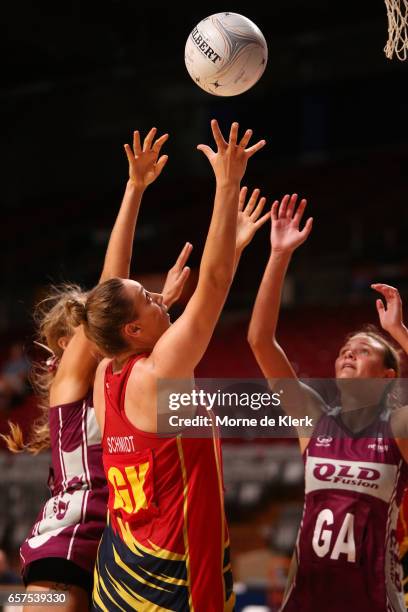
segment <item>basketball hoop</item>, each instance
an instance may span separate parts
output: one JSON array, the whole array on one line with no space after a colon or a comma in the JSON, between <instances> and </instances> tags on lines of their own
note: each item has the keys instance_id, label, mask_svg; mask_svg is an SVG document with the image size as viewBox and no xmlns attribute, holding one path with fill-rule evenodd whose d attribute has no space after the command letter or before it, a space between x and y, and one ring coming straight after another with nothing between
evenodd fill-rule
<instances>
[{"instance_id":1,"label":"basketball hoop","mask_svg":"<svg viewBox=\"0 0 408 612\"><path fill-rule=\"evenodd\" d=\"M399 60L403 61L407 59L408 55L408 0L385 0L387 10L388 24L388 40L384 49L386 57L389 59L393 58L394 53Z\"/></svg>"}]
</instances>

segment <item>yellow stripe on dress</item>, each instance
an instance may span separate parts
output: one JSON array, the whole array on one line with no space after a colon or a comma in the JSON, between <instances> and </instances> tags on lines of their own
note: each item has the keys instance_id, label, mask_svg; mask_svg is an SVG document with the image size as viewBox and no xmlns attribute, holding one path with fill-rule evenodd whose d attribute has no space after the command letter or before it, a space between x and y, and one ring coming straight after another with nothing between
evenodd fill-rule
<instances>
[{"instance_id":1,"label":"yellow stripe on dress","mask_svg":"<svg viewBox=\"0 0 408 612\"><path fill-rule=\"evenodd\" d=\"M136 593L126 584L126 589L112 576L107 568L105 568L110 578L113 587L119 596L135 610L138 612L152 612L153 610L156 612L175 612L173 610L158 606L153 602L148 600Z\"/></svg>"},{"instance_id":2,"label":"yellow stripe on dress","mask_svg":"<svg viewBox=\"0 0 408 612\"><path fill-rule=\"evenodd\" d=\"M140 543L134 536L130 529L129 524L121 519L120 517L116 517L121 531L123 541L130 550L136 555L143 558L146 554L154 556L161 559L177 561L186 561L186 554L180 554L161 548L149 540L149 543L152 548L148 548Z\"/></svg>"},{"instance_id":3,"label":"yellow stripe on dress","mask_svg":"<svg viewBox=\"0 0 408 612\"><path fill-rule=\"evenodd\" d=\"M103 612L109 612L109 611L105 606L100 596L99 591L99 579L96 570L94 575L96 580L95 581L93 592L93 597L95 602L98 606Z\"/></svg>"},{"instance_id":4,"label":"yellow stripe on dress","mask_svg":"<svg viewBox=\"0 0 408 612\"><path fill-rule=\"evenodd\" d=\"M174 578L165 574L155 574L143 568L143 571L147 574L158 580L177 586L182 586L187 588L188 584L187 580L176 578Z\"/></svg>"},{"instance_id":5,"label":"yellow stripe on dress","mask_svg":"<svg viewBox=\"0 0 408 612\"><path fill-rule=\"evenodd\" d=\"M146 585L154 589L167 592L172 592L169 590L159 586L145 579L130 568L128 567L120 557L113 544L112 545L114 556L115 563L129 575L137 581L144 585Z\"/></svg>"},{"instance_id":6,"label":"yellow stripe on dress","mask_svg":"<svg viewBox=\"0 0 408 612\"><path fill-rule=\"evenodd\" d=\"M119 605L114 599L107 588L102 578L102 576L100 576L99 579L101 585L104 592L107 596L115 605L118 608L123 612L126 612L126 610Z\"/></svg>"}]
</instances>

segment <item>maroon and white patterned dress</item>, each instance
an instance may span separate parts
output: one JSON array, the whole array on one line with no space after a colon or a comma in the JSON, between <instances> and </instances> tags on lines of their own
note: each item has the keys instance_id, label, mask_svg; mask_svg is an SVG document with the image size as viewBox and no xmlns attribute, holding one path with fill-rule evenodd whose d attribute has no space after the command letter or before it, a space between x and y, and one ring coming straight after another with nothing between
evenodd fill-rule
<instances>
[{"instance_id":1,"label":"maroon and white patterned dress","mask_svg":"<svg viewBox=\"0 0 408 612\"><path fill-rule=\"evenodd\" d=\"M402 590L402 577L396 537L398 510L404 490L408 483L408 469L394 438L390 425L390 410L383 410L375 421L358 434L353 434L342 422L340 409L338 408L321 417L304 454L306 491L303 515L299 532L296 553L296 567L281 612L406 612Z\"/></svg>"},{"instance_id":2,"label":"maroon and white patterned dress","mask_svg":"<svg viewBox=\"0 0 408 612\"><path fill-rule=\"evenodd\" d=\"M47 501L39 515L28 537L21 546L20 553L24 570L29 563L43 558L56 557L70 560L88 572L92 572L100 538L106 522L108 492L102 462L101 434L95 416L91 394L79 401L50 408L50 429L52 460L49 482L52 497Z\"/></svg>"}]
</instances>

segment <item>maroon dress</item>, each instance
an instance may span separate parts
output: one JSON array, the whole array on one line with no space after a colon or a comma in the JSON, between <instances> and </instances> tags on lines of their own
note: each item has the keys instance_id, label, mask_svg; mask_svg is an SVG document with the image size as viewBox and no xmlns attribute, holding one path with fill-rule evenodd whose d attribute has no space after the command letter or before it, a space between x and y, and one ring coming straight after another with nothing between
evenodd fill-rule
<instances>
[{"instance_id":1,"label":"maroon dress","mask_svg":"<svg viewBox=\"0 0 408 612\"><path fill-rule=\"evenodd\" d=\"M296 566L281 612L406 612L402 591L402 578L396 538L396 526L399 506L408 480L407 466L394 439L390 424L390 411L382 410L377 419L357 435L348 430L342 422L339 408L321 417L304 454L305 470L305 502L296 551Z\"/></svg>"},{"instance_id":2,"label":"maroon dress","mask_svg":"<svg viewBox=\"0 0 408 612\"><path fill-rule=\"evenodd\" d=\"M101 434L97 424L91 394L79 401L50 408L50 430L52 457L49 484L52 496L45 504L28 536L22 545L20 551L24 571L31 562L44 558L55 557L69 560L88 572L93 571L99 541L106 522L108 491L102 461Z\"/></svg>"}]
</instances>

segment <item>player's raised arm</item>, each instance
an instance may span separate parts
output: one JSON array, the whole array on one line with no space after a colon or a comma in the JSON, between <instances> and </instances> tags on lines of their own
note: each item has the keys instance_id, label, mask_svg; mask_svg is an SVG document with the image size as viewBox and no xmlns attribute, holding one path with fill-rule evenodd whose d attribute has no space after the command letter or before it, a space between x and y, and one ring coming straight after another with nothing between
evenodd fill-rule
<instances>
[{"instance_id":1,"label":"player's raised arm","mask_svg":"<svg viewBox=\"0 0 408 612\"><path fill-rule=\"evenodd\" d=\"M237 222L236 243L236 248L234 270L235 271L237 267L243 251L252 240L255 234L261 226L265 224L270 217L270 211L261 216L263 210L266 202L266 198L262 196L259 200L260 193L260 189L254 189L247 202L248 189L245 185L240 191Z\"/></svg>"},{"instance_id":2,"label":"player's raised arm","mask_svg":"<svg viewBox=\"0 0 408 612\"><path fill-rule=\"evenodd\" d=\"M216 181L216 190L213 213L201 262L197 287L183 314L160 339L154 349L151 356L156 376L165 378L189 376L205 352L229 290L233 277L236 252L236 237L240 182L245 172L248 159L265 145L263 140L248 148L252 133L249 129L238 141L238 123L232 123L228 143L224 138L217 123L214 119L211 124L217 151L204 144L197 147L205 154L213 169Z\"/></svg>"},{"instance_id":3,"label":"player's raised arm","mask_svg":"<svg viewBox=\"0 0 408 612\"><path fill-rule=\"evenodd\" d=\"M167 308L169 308L179 299L185 284L190 274L190 267L186 265L193 248L192 243L186 242L174 265L170 269L167 274L166 280L162 290L163 301Z\"/></svg>"},{"instance_id":4,"label":"player's raised arm","mask_svg":"<svg viewBox=\"0 0 408 612\"><path fill-rule=\"evenodd\" d=\"M288 266L293 253L307 238L312 228L312 218L308 219L303 229L299 227L306 205L306 200L302 199L296 210L297 194L285 195L281 202L275 201L272 206L271 215L271 253L258 292L253 310L248 333L248 340L260 367L266 378L295 378L296 375L288 359L276 340L276 332L281 300L282 289Z\"/></svg>"},{"instance_id":5,"label":"player's raised arm","mask_svg":"<svg viewBox=\"0 0 408 612\"><path fill-rule=\"evenodd\" d=\"M152 128L147 135L142 146L139 132L135 130L133 138L133 149L127 144L123 145L129 164L129 178L121 206L112 231L106 253L103 269L100 280L102 282L114 277L128 278L130 269L135 228L143 195L147 187L157 179L168 159L167 155L160 156L161 148L168 138L168 133L155 140L157 128Z\"/></svg>"},{"instance_id":6,"label":"player's raised arm","mask_svg":"<svg viewBox=\"0 0 408 612\"><path fill-rule=\"evenodd\" d=\"M168 137L167 133L155 140L157 129L152 127L141 145L139 132L135 130L133 140L133 149L128 145L124 145L129 164L129 177L124 195L108 244L102 273L100 278L100 282L119 276L127 278L129 274L133 243L136 224L142 198L145 190L160 174L167 160L165 155L159 157L162 146ZM74 401L84 395L91 385L99 357L96 350L86 337L81 325L77 329L64 350L61 360L50 390L50 399L51 405Z\"/></svg>"},{"instance_id":7,"label":"player's raised arm","mask_svg":"<svg viewBox=\"0 0 408 612\"><path fill-rule=\"evenodd\" d=\"M308 218L302 230L300 226L307 202L303 198L296 208L297 195L285 195L281 202L275 201L272 206L271 215L271 253L258 292L253 310L248 332L248 340L255 357L264 375L273 387L277 380L292 379L295 383L286 383L285 402L282 407L293 416L316 415L320 414L320 408L316 409L316 405L320 405L320 400L309 388L295 384L297 377L283 349L279 344L276 338L276 333L281 301L282 289L288 266L293 253L308 237L312 228L312 218ZM303 390L308 393L304 398ZM306 397L314 400L309 402Z\"/></svg>"},{"instance_id":8,"label":"player's raised arm","mask_svg":"<svg viewBox=\"0 0 408 612\"><path fill-rule=\"evenodd\" d=\"M381 283L371 284L371 288L381 294L385 301L385 305L381 298L376 299L376 305L381 327L399 344L406 354L408 354L408 330L403 321L402 301L398 289L389 285Z\"/></svg>"}]
</instances>

